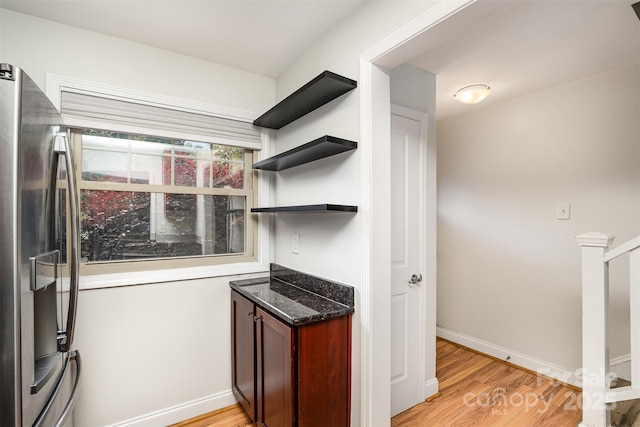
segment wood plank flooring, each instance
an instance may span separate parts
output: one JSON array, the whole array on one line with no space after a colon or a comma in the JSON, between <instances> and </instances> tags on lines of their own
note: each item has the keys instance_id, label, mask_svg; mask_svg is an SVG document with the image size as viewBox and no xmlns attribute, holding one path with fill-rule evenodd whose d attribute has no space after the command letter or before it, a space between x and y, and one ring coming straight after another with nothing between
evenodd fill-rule
<instances>
[{"instance_id":1,"label":"wood plank flooring","mask_svg":"<svg viewBox=\"0 0 640 427\"><path fill-rule=\"evenodd\" d=\"M391 427L451 427L455 426L528 427L576 427L581 420L581 394L574 389L554 381L464 348L439 338L437 342L436 374L439 381L439 395L392 418Z\"/></svg>"},{"instance_id":2,"label":"wood plank flooring","mask_svg":"<svg viewBox=\"0 0 640 427\"><path fill-rule=\"evenodd\" d=\"M581 420L581 394L574 389L503 362L472 351L438 338L436 366L440 389L439 395L392 418L391 427L455 427L460 426L489 427L576 427ZM228 408L177 424L172 427L255 427L238 404Z\"/></svg>"},{"instance_id":3,"label":"wood plank flooring","mask_svg":"<svg viewBox=\"0 0 640 427\"><path fill-rule=\"evenodd\" d=\"M251 420L247 415L242 408L240 404L236 404L216 411L169 426L170 427L250 427L248 426L255 427L258 425L250 422Z\"/></svg>"}]
</instances>

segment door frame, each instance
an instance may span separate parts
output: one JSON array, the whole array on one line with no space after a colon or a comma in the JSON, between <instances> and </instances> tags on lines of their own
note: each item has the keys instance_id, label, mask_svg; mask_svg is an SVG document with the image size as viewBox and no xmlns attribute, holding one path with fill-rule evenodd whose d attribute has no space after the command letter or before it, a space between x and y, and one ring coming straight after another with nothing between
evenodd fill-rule
<instances>
[{"instance_id":1,"label":"door frame","mask_svg":"<svg viewBox=\"0 0 640 427\"><path fill-rule=\"evenodd\" d=\"M390 216L388 212L390 193L388 188L389 174L384 168L384 157L388 158L390 146L390 79L389 70L409 60L415 53L422 34L472 4L477 0L462 0L458 1L441 1L361 54L359 62L360 120L360 150L361 192L360 210L362 254L360 318L361 322L360 421L361 425L390 425L390 297L390 238ZM435 330L435 278L428 274L425 285L432 289L433 294L427 306L428 317L426 321L428 330ZM427 239L428 252L427 267L436 267L435 256L436 240L434 234ZM436 201L435 180L431 180L427 191L429 197ZM430 212L428 227L437 226L437 213ZM430 160L436 161L435 151Z\"/></svg>"}]
</instances>

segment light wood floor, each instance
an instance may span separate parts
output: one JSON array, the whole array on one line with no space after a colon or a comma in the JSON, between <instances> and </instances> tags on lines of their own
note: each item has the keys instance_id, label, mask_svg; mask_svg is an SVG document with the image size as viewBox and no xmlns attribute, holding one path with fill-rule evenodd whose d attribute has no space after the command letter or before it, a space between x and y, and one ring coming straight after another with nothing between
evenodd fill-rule
<instances>
[{"instance_id":1,"label":"light wood floor","mask_svg":"<svg viewBox=\"0 0 640 427\"><path fill-rule=\"evenodd\" d=\"M576 390L505 363L466 349L444 340L438 339L436 364L440 391L439 395L392 418L391 427L452 427L456 426L527 427L576 427L581 420L581 395ZM177 424L170 427L256 427L237 405Z\"/></svg>"},{"instance_id":2,"label":"light wood floor","mask_svg":"<svg viewBox=\"0 0 640 427\"><path fill-rule=\"evenodd\" d=\"M437 344L436 372L439 383L440 394L431 400L418 405L392 418L392 427L411 427L415 426L436 427L470 426L513 427L576 427L581 420L581 393L562 384L466 349L444 340L438 339Z\"/></svg>"},{"instance_id":3,"label":"light wood floor","mask_svg":"<svg viewBox=\"0 0 640 427\"><path fill-rule=\"evenodd\" d=\"M249 426L253 427L257 427L257 424L251 422L250 418L246 414L240 405L240 403L220 410L216 411L169 426L170 427L245 427Z\"/></svg>"}]
</instances>

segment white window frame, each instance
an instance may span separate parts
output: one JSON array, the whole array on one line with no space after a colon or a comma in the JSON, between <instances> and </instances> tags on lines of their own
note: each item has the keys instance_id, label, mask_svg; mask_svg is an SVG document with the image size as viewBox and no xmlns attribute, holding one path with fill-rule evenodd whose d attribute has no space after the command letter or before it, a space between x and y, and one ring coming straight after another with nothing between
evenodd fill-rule
<instances>
[{"instance_id":1,"label":"white window frame","mask_svg":"<svg viewBox=\"0 0 640 427\"><path fill-rule=\"evenodd\" d=\"M268 215L258 215L257 224L257 239L254 243L255 261L158 270L134 271L123 273L99 274L80 277L80 289L93 289L187 280L268 272L269 268L270 252L269 236L270 220ZM46 80L46 94L60 111L61 94L65 91L130 102L146 105L251 123L260 114L193 101L118 87L48 73ZM270 197L269 177L258 173L254 180L254 190L257 196L257 205L269 203ZM262 149L255 152L259 160L268 157L270 132L263 129L261 133ZM63 118L67 127L92 128L103 128L104 124ZM131 128L131 133L149 133L146 129Z\"/></svg>"}]
</instances>

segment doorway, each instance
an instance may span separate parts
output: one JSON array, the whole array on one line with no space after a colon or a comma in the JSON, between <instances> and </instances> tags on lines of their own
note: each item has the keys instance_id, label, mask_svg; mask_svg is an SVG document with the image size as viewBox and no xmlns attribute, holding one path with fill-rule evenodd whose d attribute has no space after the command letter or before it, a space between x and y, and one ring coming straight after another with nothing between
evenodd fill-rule
<instances>
[{"instance_id":1,"label":"doorway","mask_svg":"<svg viewBox=\"0 0 640 427\"><path fill-rule=\"evenodd\" d=\"M390 421L391 365L389 347L391 340L390 324L391 320L391 262L390 239L391 219L388 212L391 199L389 188L390 177L388 170L390 147L390 70L408 60L420 35L443 20L459 12L475 0L468 0L461 2L440 2L437 7L420 16L362 54L360 58L359 88L361 95L360 127L361 131L361 225L365 246L362 263L361 318L363 333L361 341L361 424L366 425L384 425ZM436 237L434 233L426 239L426 272L423 276L423 285L426 289L425 340L435 342L436 330L435 304L436 300ZM426 194L427 200L427 229L435 231L437 226L436 197L436 173L435 138L427 138L428 172L434 178L427 180ZM435 376L435 351L425 353L425 371L433 370ZM426 396L437 392L437 379L425 383L426 390L435 388L434 393L424 392ZM429 126L429 132L435 132L435 127Z\"/></svg>"},{"instance_id":2,"label":"doorway","mask_svg":"<svg viewBox=\"0 0 640 427\"><path fill-rule=\"evenodd\" d=\"M426 114L399 106L391 105L391 140L390 163L391 185L391 351L391 417L422 402L425 397L425 366L424 362L425 346L425 313L426 305L423 275L425 271L426 213L423 196L426 178Z\"/></svg>"}]
</instances>

